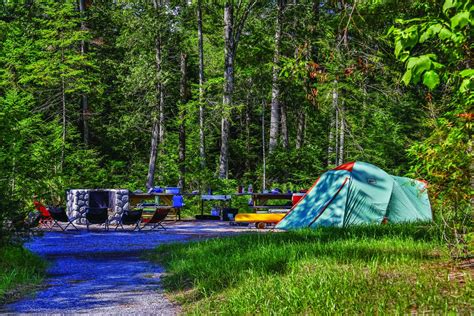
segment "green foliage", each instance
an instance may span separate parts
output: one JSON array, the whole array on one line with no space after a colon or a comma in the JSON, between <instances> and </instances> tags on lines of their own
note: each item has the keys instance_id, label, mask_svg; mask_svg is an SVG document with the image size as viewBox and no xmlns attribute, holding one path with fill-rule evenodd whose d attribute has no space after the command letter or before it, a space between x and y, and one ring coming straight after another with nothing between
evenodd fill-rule
<instances>
[{"instance_id":1,"label":"green foliage","mask_svg":"<svg viewBox=\"0 0 474 316\"><path fill-rule=\"evenodd\" d=\"M27 291L31 291L35 286L41 282L45 274L46 264L44 260L25 249L19 246L0 246L0 303L4 303L14 296L18 297L19 293L23 294Z\"/></svg>"},{"instance_id":2,"label":"green foliage","mask_svg":"<svg viewBox=\"0 0 474 316\"><path fill-rule=\"evenodd\" d=\"M328 154L336 139L329 137L336 110L333 106L333 92L337 93L339 122L344 121L344 151L340 162L364 160L375 164L394 174L405 174L412 168L412 174L429 180L436 196L450 201L450 195L440 194L444 164L469 158L470 121L461 115L471 112L473 71L467 67L471 40L471 3L467 1L446 1L444 5L430 1L346 1L343 7L335 1L321 1L319 6L308 0L286 3L282 15L282 32L279 64L274 65L276 7L274 2L258 2L252 9L243 28L235 54L233 106L222 108L222 93L224 58L223 6L202 1L204 62L204 126L206 162L203 166L200 155L199 96L198 76L199 60L196 16L197 2L170 1L168 6L154 7L152 1L93 1L81 15L75 1L44 0L25 3L11 0L0 5L0 165L1 218L7 218L32 210L31 198L34 193L45 197L48 203L64 203L64 189L76 187L118 187L143 190L148 167L153 123L160 116L159 101L163 95L163 139L158 148L155 183L161 186L176 185L179 179L178 156L180 126L186 129L185 191L234 192L238 184L253 184L254 188L263 188L264 172L266 188L300 189L309 186L324 171L332 166L336 153ZM272 86L272 68L279 67L280 103L286 110L288 142L280 138L274 152L264 158L268 143ZM229 180L216 180L220 151L221 119L224 115L230 120ZM180 95L180 54L188 56L187 78L189 97L183 102ZM450 188L465 182L466 172L455 172L451 164ZM429 148L438 146L438 155L447 154L446 159L432 156ZM89 101L88 113L81 113L83 96ZM161 69L157 70L157 43L161 49ZM456 145L442 144L442 138L458 139ZM242 16L242 7L235 9L236 24ZM391 22L394 44L386 36ZM89 140L85 141L84 121L88 122ZM428 88L413 86L407 83L421 83ZM436 123L433 117L444 118Z\"/></svg>"},{"instance_id":3,"label":"green foliage","mask_svg":"<svg viewBox=\"0 0 474 316\"><path fill-rule=\"evenodd\" d=\"M465 283L451 282L447 276L451 271L444 265L447 257L441 245L440 235L434 227L412 224L406 225L366 226L344 228L324 228L283 233L250 234L229 238L222 238L186 244L161 245L150 258L164 265L169 273L164 277L164 286L179 302L184 303L185 312L192 314L222 313L227 314L244 314L277 312L281 314L311 314L324 312L349 314L358 313L407 313L415 309L419 312L467 312L473 307L470 298L474 290L469 271L460 272Z\"/></svg>"},{"instance_id":4,"label":"green foliage","mask_svg":"<svg viewBox=\"0 0 474 316\"><path fill-rule=\"evenodd\" d=\"M405 20L396 20L399 24L406 27L402 28L392 27L388 33L393 35L395 42L395 56L400 60L406 63L406 71L402 80L407 86L411 81L416 85L420 80L420 78L423 74L423 83L431 90L435 89L440 83L440 74L444 71L449 71L446 75L448 80L453 80L460 75L458 65L463 64L464 57L471 38L470 28L474 24L474 20L471 15L474 7L469 1L458 1L446 0L444 3L441 16L436 18L428 17ZM429 41L439 44L439 50L418 56L411 56L413 49L418 45L425 44ZM442 57L443 63L437 63L438 56Z\"/></svg>"},{"instance_id":5,"label":"green foliage","mask_svg":"<svg viewBox=\"0 0 474 316\"><path fill-rule=\"evenodd\" d=\"M446 230L446 238L454 256L468 255L466 236L472 225L472 203L471 199L474 189L471 182L473 169L472 138L472 85L473 73L466 62L470 57L472 19L471 15L474 7L470 1L445 0L442 8L436 7L440 11L440 18L427 17L423 19L400 21L401 25L412 25L404 29L392 28L396 45L402 45L407 59L398 54L399 60L406 61L406 72L402 79L406 85L418 82L423 75L423 84L433 91L444 81L443 97L436 100L430 95L428 101L431 106L443 107L444 111L434 119L427 120L426 125L431 131L431 136L410 147L409 154L412 159L411 175L428 179L435 204ZM402 38L414 28L419 29L422 35L413 45L403 45ZM407 58L422 50L425 54ZM441 63L434 62L439 59Z\"/></svg>"}]
</instances>

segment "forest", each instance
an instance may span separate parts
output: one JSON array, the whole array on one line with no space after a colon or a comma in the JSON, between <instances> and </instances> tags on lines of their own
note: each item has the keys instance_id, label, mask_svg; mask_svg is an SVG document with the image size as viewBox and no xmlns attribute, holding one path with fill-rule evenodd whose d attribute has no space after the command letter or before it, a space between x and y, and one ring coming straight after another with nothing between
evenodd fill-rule
<instances>
[{"instance_id":1,"label":"forest","mask_svg":"<svg viewBox=\"0 0 474 316\"><path fill-rule=\"evenodd\" d=\"M472 14L474 6L467 0L325 0L226 1L120 0L2 0L0 6L0 213L3 218L32 209L32 195L38 195L55 204L64 203L64 191L69 188L87 187L124 188L145 191L154 186L180 186L186 191L235 190L236 186L253 184L255 191L277 187L283 190L308 188L323 171L348 161L362 160L372 163L395 175L405 175L427 181L435 215L441 214L445 223L464 232L471 217L474 180L472 158L472 78Z\"/></svg>"}]
</instances>

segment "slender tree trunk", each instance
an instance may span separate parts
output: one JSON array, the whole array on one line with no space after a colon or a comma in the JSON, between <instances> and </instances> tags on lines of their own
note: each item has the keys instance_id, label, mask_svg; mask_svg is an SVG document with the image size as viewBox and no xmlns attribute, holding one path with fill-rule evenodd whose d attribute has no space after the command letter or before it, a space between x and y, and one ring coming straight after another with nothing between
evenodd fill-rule
<instances>
[{"instance_id":1,"label":"slender tree trunk","mask_svg":"<svg viewBox=\"0 0 474 316\"><path fill-rule=\"evenodd\" d=\"M147 190L148 190L154 186L154 178L156 163L157 151L159 135L159 122L158 118L155 117L153 125L150 150L150 156L148 172L147 177L146 186Z\"/></svg>"},{"instance_id":2,"label":"slender tree trunk","mask_svg":"<svg viewBox=\"0 0 474 316\"><path fill-rule=\"evenodd\" d=\"M146 184L147 191L154 186L154 181L156 164L157 152L158 144L163 142L163 138L164 130L163 132L164 116L164 97L163 88L160 77L162 65L162 54L161 39L159 35L155 38L155 63L157 79L156 88L157 105L156 108L158 114L154 116L153 128L152 132L149 165Z\"/></svg>"},{"instance_id":3,"label":"slender tree trunk","mask_svg":"<svg viewBox=\"0 0 474 316\"><path fill-rule=\"evenodd\" d=\"M66 135L66 127L67 129L66 122L67 124L66 117L66 97L65 90L66 92L64 73L62 73L61 76L61 91L62 119L62 140L61 153L61 157L60 170L63 171L64 164L65 160L65 155ZM61 60L63 64L64 62L64 52L65 51L61 50Z\"/></svg>"},{"instance_id":4,"label":"slender tree trunk","mask_svg":"<svg viewBox=\"0 0 474 316\"><path fill-rule=\"evenodd\" d=\"M339 151L339 137L338 139L339 133L338 135L339 129L339 110L337 106L335 109L335 132L334 130L335 138L335 162L336 166L339 165L338 155Z\"/></svg>"},{"instance_id":5,"label":"slender tree trunk","mask_svg":"<svg viewBox=\"0 0 474 316\"><path fill-rule=\"evenodd\" d=\"M265 130L265 101L263 101L262 104L262 153L263 165L262 192L266 190L266 157Z\"/></svg>"},{"instance_id":6,"label":"slender tree trunk","mask_svg":"<svg viewBox=\"0 0 474 316\"><path fill-rule=\"evenodd\" d=\"M279 75L280 65L279 67L280 59L280 50L282 27L282 22L283 0L278 0L277 7L277 16L275 32L275 47L273 59L272 84L272 94L271 107L270 126L269 149L269 153L273 152L277 145L279 128L280 116L280 92Z\"/></svg>"},{"instance_id":7,"label":"slender tree trunk","mask_svg":"<svg viewBox=\"0 0 474 316\"><path fill-rule=\"evenodd\" d=\"M233 27L233 7L230 2L226 2L224 10L224 33L225 49L224 53L225 57L224 83L223 104L223 114L221 124L221 144L219 170L219 178L226 178L228 174L228 155L229 125L228 114L231 110L232 104L232 97L234 86L234 50Z\"/></svg>"},{"instance_id":8,"label":"slender tree trunk","mask_svg":"<svg viewBox=\"0 0 474 316\"><path fill-rule=\"evenodd\" d=\"M245 133L246 137L245 144L246 152L249 153L251 152L251 102L251 98L253 94L252 92L253 81L251 77L247 80L246 106L245 107ZM246 158L245 163L245 167L246 171L251 170L251 158L247 155L245 155Z\"/></svg>"},{"instance_id":9,"label":"slender tree trunk","mask_svg":"<svg viewBox=\"0 0 474 316\"><path fill-rule=\"evenodd\" d=\"M344 108L344 104L342 103L339 113L340 118L339 135L339 160L338 165L345 163L344 162L344 155L345 147L344 149L345 143L345 121Z\"/></svg>"},{"instance_id":10,"label":"slender tree trunk","mask_svg":"<svg viewBox=\"0 0 474 316\"><path fill-rule=\"evenodd\" d=\"M297 128L296 145L296 149L301 149L303 145L304 141L305 125L305 114L303 110L301 109L298 113L297 124Z\"/></svg>"},{"instance_id":11,"label":"slender tree trunk","mask_svg":"<svg viewBox=\"0 0 474 316\"><path fill-rule=\"evenodd\" d=\"M85 94L81 94L82 121L83 125L83 141L86 146L89 145L89 126L88 122L89 116L89 107L88 96ZM82 20L81 21L81 30L84 31L86 30L86 26L84 21L86 8L86 0L79 0L79 8ZM82 39L80 46L81 54L84 55L87 49L87 43Z\"/></svg>"},{"instance_id":12,"label":"slender tree trunk","mask_svg":"<svg viewBox=\"0 0 474 316\"><path fill-rule=\"evenodd\" d=\"M246 138L246 149L247 153L250 153L251 147L251 136L250 127L251 121L250 110L249 101L246 106L245 118ZM249 155L245 155L246 159L246 170L250 170L251 166L250 160L248 156Z\"/></svg>"},{"instance_id":13,"label":"slender tree trunk","mask_svg":"<svg viewBox=\"0 0 474 316\"><path fill-rule=\"evenodd\" d=\"M281 112L281 129L282 145L285 150L289 148L289 138L288 134L287 115L287 111L286 104L284 103L282 103L280 108Z\"/></svg>"},{"instance_id":14,"label":"slender tree trunk","mask_svg":"<svg viewBox=\"0 0 474 316\"><path fill-rule=\"evenodd\" d=\"M336 164L336 162L334 158L334 153L335 151L333 146L334 146L335 135L334 133L335 123L335 113L337 108L338 98L338 93L336 88L337 86L337 80L334 81L334 86L335 86L332 92L332 105L330 113L329 135L328 140L328 152L327 157L328 155L327 165L330 166Z\"/></svg>"},{"instance_id":15,"label":"slender tree trunk","mask_svg":"<svg viewBox=\"0 0 474 316\"><path fill-rule=\"evenodd\" d=\"M178 186L184 190L185 186L186 164L186 131L185 127L186 121L186 112L185 105L188 100L187 73L187 56L185 53L181 53L180 60L181 79L180 84L180 96L182 109L180 109L180 115L179 138L179 151L178 155L179 177L179 181Z\"/></svg>"},{"instance_id":16,"label":"slender tree trunk","mask_svg":"<svg viewBox=\"0 0 474 316\"><path fill-rule=\"evenodd\" d=\"M225 46L224 53L225 64L224 69L223 107L223 112L221 124L221 143L219 167L219 178L226 178L228 175L228 164L229 130L230 129L229 116L232 111L232 98L234 87L234 62L238 44L240 37L242 31L246 20L253 7L258 2L254 0L249 1L243 10L238 22L234 24L233 7L233 1L229 0L225 2L224 11L224 42Z\"/></svg>"},{"instance_id":17,"label":"slender tree trunk","mask_svg":"<svg viewBox=\"0 0 474 316\"><path fill-rule=\"evenodd\" d=\"M199 151L201 163L201 167L205 169L206 163L205 143L204 120L204 110L205 112L204 103L204 60L203 43L202 20L201 0L198 0L198 33L199 67L199 134L200 136Z\"/></svg>"}]
</instances>

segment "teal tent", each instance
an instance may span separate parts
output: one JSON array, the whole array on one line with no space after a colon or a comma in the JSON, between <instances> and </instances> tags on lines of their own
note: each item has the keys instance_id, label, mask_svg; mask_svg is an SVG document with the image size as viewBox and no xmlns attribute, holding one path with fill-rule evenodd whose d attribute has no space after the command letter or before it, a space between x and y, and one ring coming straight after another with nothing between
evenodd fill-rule
<instances>
[{"instance_id":1,"label":"teal tent","mask_svg":"<svg viewBox=\"0 0 474 316\"><path fill-rule=\"evenodd\" d=\"M415 221L432 221L432 213L425 183L412 179L390 175L376 166L362 162L351 162L340 166L323 174L305 195L275 227L281 229L292 229L323 226L335 226L344 227L349 225L367 223L381 223L387 221L393 223Z\"/></svg>"}]
</instances>

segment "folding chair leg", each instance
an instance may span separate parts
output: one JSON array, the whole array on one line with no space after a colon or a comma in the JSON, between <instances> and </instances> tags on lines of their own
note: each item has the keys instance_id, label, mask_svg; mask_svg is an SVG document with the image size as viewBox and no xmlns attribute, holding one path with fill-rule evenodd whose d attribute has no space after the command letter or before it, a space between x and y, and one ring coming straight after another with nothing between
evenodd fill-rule
<instances>
[{"instance_id":1,"label":"folding chair leg","mask_svg":"<svg viewBox=\"0 0 474 316\"><path fill-rule=\"evenodd\" d=\"M66 230L69 225L70 225L76 229L78 231L80 230L74 225L73 221L69 221L67 225L66 225L64 230Z\"/></svg>"},{"instance_id":2,"label":"folding chair leg","mask_svg":"<svg viewBox=\"0 0 474 316\"><path fill-rule=\"evenodd\" d=\"M116 232L120 226L123 230L124 228L122 223L118 223L115 229Z\"/></svg>"}]
</instances>

